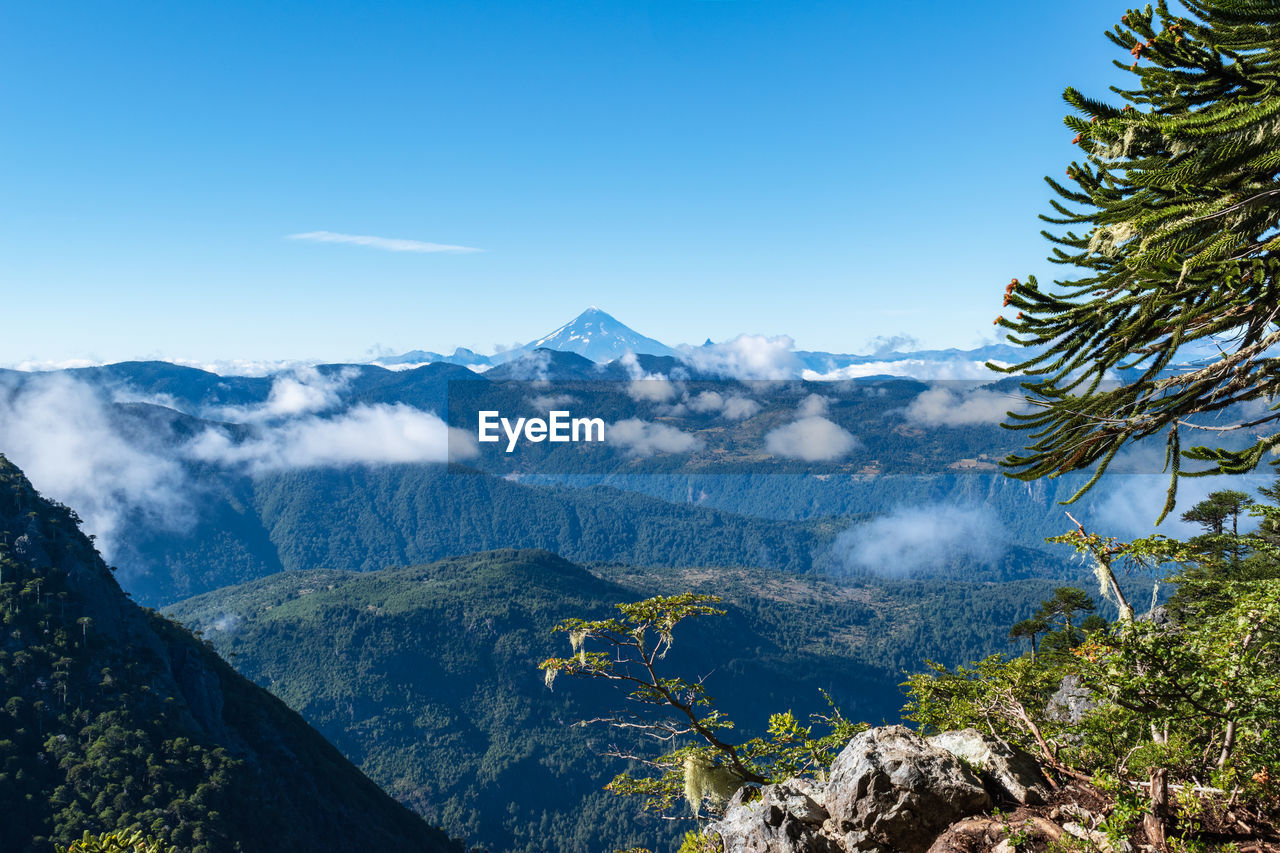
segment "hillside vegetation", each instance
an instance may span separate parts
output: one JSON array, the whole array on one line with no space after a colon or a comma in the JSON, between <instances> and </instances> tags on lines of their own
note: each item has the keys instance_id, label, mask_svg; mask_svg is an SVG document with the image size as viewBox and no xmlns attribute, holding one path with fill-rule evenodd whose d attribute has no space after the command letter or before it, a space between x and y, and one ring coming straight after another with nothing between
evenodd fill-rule
<instances>
[{"instance_id":1,"label":"hillside vegetation","mask_svg":"<svg viewBox=\"0 0 1280 853\"><path fill-rule=\"evenodd\" d=\"M608 706L605 691L547 689L535 665L559 647L549 630L568 615L606 614L617 604L654 588L714 588L729 600L729 613L716 624L690 633L671 653L671 662L692 676L705 676L710 689L748 730L763 729L772 710L791 707L800 715L826 707L820 690L828 690L852 717L876 721L896 719L904 668L914 670L930 655L956 662L1007 647L1003 626L1026 615L1052 586L1041 580L1000 585L923 582L843 584L784 573L744 569L643 569L615 565L584 568L548 552L503 550L413 567L363 573L331 571L289 572L200 596L167 609L171 616L201 631L242 673L272 690L313 724L386 789L452 833L499 850L595 851L642 844L658 850L668 845L675 830L668 822L641 818L636 807L601 790L619 769L619 762L602 756L609 743L596 732L564 726L599 715Z\"/></svg>"},{"instance_id":2,"label":"hillside vegetation","mask_svg":"<svg viewBox=\"0 0 1280 853\"><path fill-rule=\"evenodd\" d=\"M387 796L281 701L240 676L189 631L129 601L84 534L73 511L41 498L21 473L0 455L0 683L0 815L0 850L48 853L51 842L71 843L85 832L137 829L191 851L350 851L374 849L455 850L448 838Z\"/></svg>"}]
</instances>

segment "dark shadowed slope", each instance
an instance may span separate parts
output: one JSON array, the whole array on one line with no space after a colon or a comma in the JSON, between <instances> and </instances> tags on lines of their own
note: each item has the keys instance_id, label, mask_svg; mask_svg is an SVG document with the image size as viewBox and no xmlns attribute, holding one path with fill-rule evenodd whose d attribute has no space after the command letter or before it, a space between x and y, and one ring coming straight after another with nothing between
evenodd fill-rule
<instances>
[{"instance_id":1,"label":"dark shadowed slope","mask_svg":"<svg viewBox=\"0 0 1280 853\"><path fill-rule=\"evenodd\" d=\"M83 832L135 827L194 851L287 851L454 850L447 838L383 792L282 702L240 676L189 631L129 601L79 526L74 512L40 497L19 470L0 457L0 673L0 851L49 851L51 840L68 842Z\"/></svg>"}]
</instances>

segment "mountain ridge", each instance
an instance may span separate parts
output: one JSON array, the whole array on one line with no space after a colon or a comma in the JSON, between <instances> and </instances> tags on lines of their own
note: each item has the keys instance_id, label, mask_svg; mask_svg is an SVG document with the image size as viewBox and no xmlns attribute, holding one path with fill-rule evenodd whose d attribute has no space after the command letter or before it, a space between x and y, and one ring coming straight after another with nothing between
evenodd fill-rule
<instances>
[{"instance_id":1,"label":"mountain ridge","mask_svg":"<svg viewBox=\"0 0 1280 853\"><path fill-rule=\"evenodd\" d=\"M546 686L536 663L569 647L564 635L550 629L568 617L601 618L616 614L614 604L685 589L724 596L726 613L686 627L665 666L703 677L746 736L761 732L772 710L791 707L799 717L825 710L824 689L853 717L876 720L896 715L901 670L944 645L947 659L994 652L1005 645L1004 630L974 630L976 625L1005 624L1043 597L1052 582L1037 580L1008 583L994 600L985 584L909 582L889 587L788 576L764 570L654 569L570 562L546 550L504 548L417 565L354 573L323 569L281 573L173 603L165 612L200 630L248 676L279 695L399 798L469 842L504 851L550 850L583 853L637 846L670 850L672 827L664 821L639 819L637 806L600 789L622 765L602 754L604 731L572 724L615 708L617 698L600 685ZM941 614L949 614L946 639L932 640ZM644 748L625 735L609 734L609 741Z\"/></svg>"},{"instance_id":2,"label":"mountain ridge","mask_svg":"<svg viewBox=\"0 0 1280 853\"><path fill-rule=\"evenodd\" d=\"M382 366L402 368L407 365L442 362L464 366L481 372L503 364L533 356L540 350L574 353L598 364L606 364L630 355L674 358L687 366L697 361L697 350L718 346L709 338L699 349L684 345L673 347L636 331L594 304L565 324L548 334L521 345L487 356L459 346L451 356L428 350L412 350L401 355L380 357L371 362ZM911 361L982 362L992 359L1009 362L1026 358L1026 350L1007 344L989 344L968 350L956 348L859 354L798 350L793 354L804 369L822 374L864 364Z\"/></svg>"},{"instance_id":3,"label":"mountain ridge","mask_svg":"<svg viewBox=\"0 0 1280 853\"><path fill-rule=\"evenodd\" d=\"M7 700L0 724L0 847L15 853L46 853L52 841L67 845L85 832L137 829L197 853L331 850L356 852L369 849L461 850L452 841L388 796L282 702L241 676L189 631L130 601L83 532L74 511L42 498L22 473L0 454L0 593L6 630L0 641L0 686Z\"/></svg>"}]
</instances>

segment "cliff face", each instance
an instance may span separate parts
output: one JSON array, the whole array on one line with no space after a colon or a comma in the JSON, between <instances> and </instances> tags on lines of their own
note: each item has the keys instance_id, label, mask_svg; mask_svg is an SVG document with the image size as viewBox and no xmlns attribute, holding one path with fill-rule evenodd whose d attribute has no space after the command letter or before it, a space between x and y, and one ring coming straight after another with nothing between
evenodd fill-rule
<instances>
[{"instance_id":1,"label":"cliff face","mask_svg":"<svg viewBox=\"0 0 1280 853\"><path fill-rule=\"evenodd\" d=\"M283 703L242 677L190 632L129 600L80 528L73 511L41 498L20 471L0 457L0 737L0 850L47 851L51 840L66 843L84 832L133 827L196 851L349 851L376 849L454 850L450 840L384 793Z\"/></svg>"}]
</instances>

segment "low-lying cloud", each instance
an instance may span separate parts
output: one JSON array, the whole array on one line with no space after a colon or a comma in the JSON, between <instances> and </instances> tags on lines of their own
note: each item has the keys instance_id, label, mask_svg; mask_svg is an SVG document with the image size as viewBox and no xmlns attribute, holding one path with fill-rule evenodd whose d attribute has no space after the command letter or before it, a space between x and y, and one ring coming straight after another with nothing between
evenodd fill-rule
<instances>
[{"instance_id":1,"label":"low-lying cloud","mask_svg":"<svg viewBox=\"0 0 1280 853\"><path fill-rule=\"evenodd\" d=\"M212 630L229 634L234 633L238 630L242 621L241 617L237 614L233 613L223 613L214 619L209 626Z\"/></svg>"},{"instance_id":2,"label":"low-lying cloud","mask_svg":"<svg viewBox=\"0 0 1280 853\"><path fill-rule=\"evenodd\" d=\"M965 426L985 424L997 424L1003 421L1009 411L1024 412L1028 407L1022 395L998 392L987 389L977 389L965 392L936 386L924 391L907 406L905 413L908 420L927 426Z\"/></svg>"},{"instance_id":3,"label":"low-lying cloud","mask_svg":"<svg viewBox=\"0 0 1280 853\"><path fill-rule=\"evenodd\" d=\"M680 349L680 358L700 372L712 375L746 380L755 379L786 379L799 377L803 366L794 349L794 340L788 336L769 337L743 334L729 341L696 347L686 345Z\"/></svg>"},{"instance_id":4,"label":"low-lying cloud","mask_svg":"<svg viewBox=\"0 0 1280 853\"><path fill-rule=\"evenodd\" d=\"M578 398L570 394L564 393L552 394L539 395L528 398L529 404L536 409L543 411L548 411L574 404L579 402Z\"/></svg>"},{"instance_id":5,"label":"low-lying cloud","mask_svg":"<svg viewBox=\"0 0 1280 853\"><path fill-rule=\"evenodd\" d=\"M1126 538L1150 535L1166 500L1169 481L1168 473L1109 473L1081 502L1085 507L1072 511L1090 530ZM1264 474L1226 475L1179 480L1177 493L1177 505L1156 531L1175 538L1187 538L1204 532L1200 525L1182 521L1181 515L1214 491L1228 489L1243 491L1255 497L1257 488L1274 484L1274 478ZM1245 531L1255 528L1258 520L1246 514L1240 518L1240 530ZM1147 468L1154 472L1159 468Z\"/></svg>"},{"instance_id":6,"label":"low-lying cloud","mask_svg":"<svg viewBox=\"0 0 1280 853\"><path fill-rule=\"evenodd\" d=\"M858 363L825 372L807 369L802 372L802 378L809 381L832 381L858 379L875 376L889 376L930 380L991 380L994 374L985 361L967 360L939 361L920 359L902 359Z\"/></svg>"},{"instance_id":7,"label":"low-lying cloud","mask_svg":"<svg viewBox=\"0 0 1280 853\"><path fill-rule=\"evenodd\" d=\"M701 414L715 413L730 421L744 420L760 412L761 406L757 401L738 394L725 395L715 391L704 391L686 398L685 404L690 411Z\"/></svg>"},{"instance_id":8,"label":"low-lying cloud","mask_svg":"<svg viewBox=\"0 0 1280 853\"><path fill-rule=\"evenodd\" d=\"M548 383L551 363L551 355L549 350L539 349L512 359L504 364L510 380L517 381L524 381L536 383Z\"/></svg>"},{"instance_id":9,"label":"low-lying cloud","mask_svg":"<svg viewBox=\"0 0 1280 853\"><path fill-rule=\"evenodd\" d=\"M896 577L906 576L933 569L943 569L955 563L970 562L992 565L1002 557L1007 547L994 511L986 507L966 508L942 504L900 507L887 515L852 527L839 535L832 546L837 565L846 570Z\"/></svg>"},{"instance_id":10,"label":"low-lying cloud","mask_svg":"<svg viewBox=\"0 0 1280 853\"><path fill-rule=\"evenodd\" d=\"M919 340L913 336L903 333L889 336L878 336L868 341L868 348L873 356L886 356L919 348Z\"/></svg>"},{"instance_id":11,"label":"low-lying cloud","mask_svg":"<svg viewBox=\"0 0 1280 853\"><path fill-rule=\"evenodd\" d=\"M219 407L210 413L218 419L239 423L247 423L276 420L332 410L341 405L343 393L359 372L352 367L326 376L313 367L297 367L291 373L274 377L267 401L259 405Z\"/></svg>"},{"instance_id":12,"label":"low-lying cloud","mask_svg":"<svg viewBox=\"0 0 1280 853\"><path fill-rule=\"evenodd\" d=\"M628 382L626 390L629 397L637 402L666 403L672 401L680 392L680 388L674 383L664 378L658 377L635 379Z\"/></svg>"},{"instance_id":13,"label":"low-lying cloud","mask_svg":"<svg viewBox=\"0 0 1280 853\"><path fill-rule=\"evenodd\" d=\"M98 538L98 544L109 560L118 552L122 530L130 519L141 519L147 527L160 530L183 530L193 521L186 473L178 460L128 441L119 430L108 401L102 393L63 374L32 376L24 382L0 388L0 451L22 469L41 493L73 508L84 522L86 530Z\"/></svg>"},{"instance_id":14,"label":"low-lying cloud","mask_svg":"<svg viewBox=\"0 0 1280 853\"><path fill-rule=\"evenodd\" d=\"M829 398L819 394L813 393L804 398L797 408L797 415L801 418L806 418L823 417L827 415L829 410L830 402Z\"/></svg>"},{"instance_id":15,"label":"low-lying cloud","mask_svg":"<svg viewBox=\"0 0 1280 853\"><path fill-rule=\"evenodd\" d=\"M256 474L288 469L329 466L438 462L450 461L451 437L454 460L477 456L473 435L447 426L436 414L401 404L358 405L339 415L327 418L311 416L261 428L250 438L236 442L222 429L210 428L194 439L185 449L192 457L204 461L243 467Z\"/></svg>"},{"instance_id":16,"label":"low-lying cloud","mask_svg":"<svg viewBox=\"0 0 1280 853\"><path fill-rule=\"evenodd\" d=\"M835 423L823 417L809 416L770 431L765 438L765 450L772 455L812 462L834 460L847 455L860 444L856 437Z\"/></svg>"},{"instance_id":17,"label":"low-lying cloud","mask_svg":"<svg viewBox=\"0 0 1280 853\"><path fill-rule=\"evenodd\" d=\"M235 433L211 424L186 441L140 430L115 403L140 398L126 389L103 390L61 373L0 378L0 451L25 472L40 492L75 509L109 561L122 555L136 530L182 532L196 521L193 500L205 486L192 472L191 463L212 464L253 475L293 468L404 463L435 463L477 456L474 435L451 429L435 414L404 405L359 405L335 414L320 414L339 407L347 376L324 377L306 370L278 379L265 403L232 411L248 429Z\"/></svg>"},{"instance_id":18,"label":"low-lying cloud","mask_svg":"<svg viewBox=\"0 0 1280 853\"><path fill-rule=\"evenodd\" d=\"M661 453L687 453L701 448L701 442L694 436L666 424L654 423L635 418L614 422L606 431L606 440L608 444L622 448L629 457L642 458Z\"/></svg>"}]
</instances>

